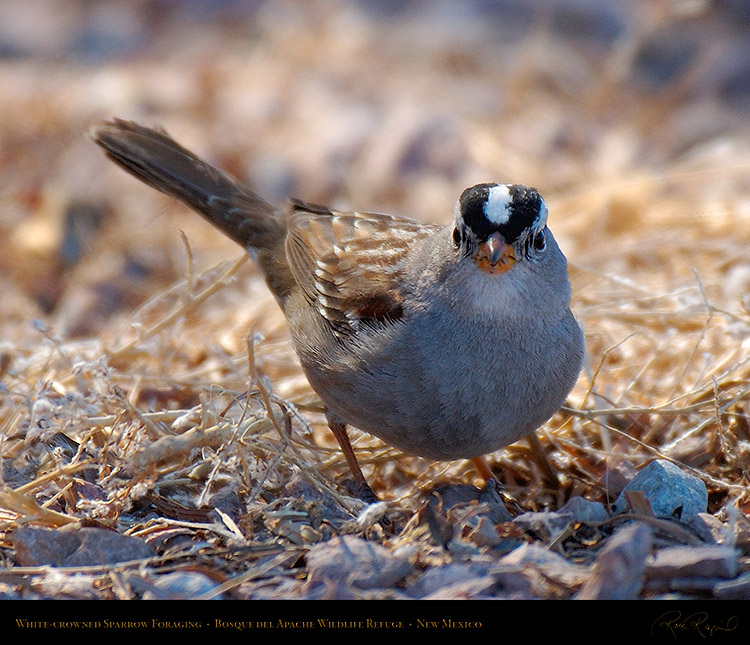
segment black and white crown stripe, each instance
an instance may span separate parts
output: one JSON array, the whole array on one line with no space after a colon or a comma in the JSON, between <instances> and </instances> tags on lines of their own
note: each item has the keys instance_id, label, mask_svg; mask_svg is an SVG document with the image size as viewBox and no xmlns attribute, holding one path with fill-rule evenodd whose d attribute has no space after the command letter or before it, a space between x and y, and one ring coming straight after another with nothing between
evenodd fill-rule
<instances>
[{"instance_id":1,"label":"black and white crown stripe","mask_svg":"<svg viewBox=\"0 0 750 645\"><path fill-rule=\"evenodd\" d=\"M536 189L517 184L503 184L487 183L473 186L465 190L459 198L454 212L456 221L459 226L468 228L478 240L483 241L497 231L502 235L506 243L511 244L544 230L547 222L548 208Z\"/></svg>"}]
</instances>

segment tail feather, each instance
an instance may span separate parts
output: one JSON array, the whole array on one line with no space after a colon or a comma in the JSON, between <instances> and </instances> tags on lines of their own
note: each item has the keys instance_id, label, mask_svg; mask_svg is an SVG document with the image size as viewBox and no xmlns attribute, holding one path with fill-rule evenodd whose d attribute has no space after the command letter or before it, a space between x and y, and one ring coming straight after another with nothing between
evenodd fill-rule
<instances>
[{"instance_id":1,"label":"tail feather","mask_svg":"<svg viewBox=\"0 0 750 645\"><path fill-rule=\"evenodd\" d=\"M140 180L158 190L181 201L199 213L228 236L254 254L259 250L271 251L282 246L285 233L285 222L276 213L276 209L229 174L201 160L194 154L177 143L165 132L151 129L130 121L114 119L90 130L90 138L103 149L109 158Z\"/></svg>"}]
</instances>

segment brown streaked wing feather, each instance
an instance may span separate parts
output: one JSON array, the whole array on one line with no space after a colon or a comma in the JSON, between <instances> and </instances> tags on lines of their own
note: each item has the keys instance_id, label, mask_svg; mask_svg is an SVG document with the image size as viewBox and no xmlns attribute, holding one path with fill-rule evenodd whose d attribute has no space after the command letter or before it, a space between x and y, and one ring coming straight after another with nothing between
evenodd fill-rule
<instances>
[{"instance_id":1,"label":"brown streaked wing feather","mask_svg":"<svg viewBox=\"0 0 750 645\"><path fill-rule=\"evenodd\" d=\"M315 205L307 204L295 200L292 205L286 244L286 251L292 273L308 297L339 335L347 335L356 331L363 320L398 320L403 314L399 284L403 271L403 258L406 251L413 243L439 230L440 226L424 224L408 218L373 213L337 212Z\"/></svg>"}]
</instances>

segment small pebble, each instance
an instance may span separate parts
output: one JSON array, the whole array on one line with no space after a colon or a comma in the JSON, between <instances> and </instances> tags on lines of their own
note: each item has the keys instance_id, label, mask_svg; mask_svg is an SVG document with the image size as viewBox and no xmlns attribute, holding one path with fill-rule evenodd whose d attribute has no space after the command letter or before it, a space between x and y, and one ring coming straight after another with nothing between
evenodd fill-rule
<instances>
[{"instance_id":1,"label":"small pebble","mask_svg":"<svg viewBox=\"0 0 750 645\"><path fill-rule=\"evenodd\" d=\"M177 571L159 576L153 584L153 589L144 592L143 600L187 600L194 599L210 591L216 587L216 583L204 574L192 571ZM222 595L217 595L216 599L220 599Z\"/></svg>"}]
</instances>

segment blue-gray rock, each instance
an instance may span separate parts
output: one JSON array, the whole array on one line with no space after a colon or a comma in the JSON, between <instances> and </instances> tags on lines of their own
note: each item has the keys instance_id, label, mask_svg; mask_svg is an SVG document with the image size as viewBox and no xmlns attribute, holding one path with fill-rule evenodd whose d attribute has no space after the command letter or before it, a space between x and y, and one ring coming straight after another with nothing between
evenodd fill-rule
<instances>
[{"instance_id":1,"label":"blue-gray rock","mask_svg":"<svg viewBox=\"0 0 750 645\"><path fill-rule=\"evenodd\" d=\"M571 498L564 506L559 509L558 513L562 515L569 515L573 521L587 523L599 523L605 521L610 517L603 505L598 502L593 502L581 497L577 496Z\"/></svg>"},{"instance_id":2,"label":"blue-gray rock","mask_svg":"<svg viewBox=\"0 0 750 645\"><path fill-rule=\"evenodd\" d=\"M706 512L708 497L707 488L702 480L684 471L671 462L664 460L655 460L642 469L623 490L615 503L615 512L626 512L629 507L625 496L625 492L636 491L642 492L648 500L656 517L682 518Z\"/></svg>"}]
</instances>

